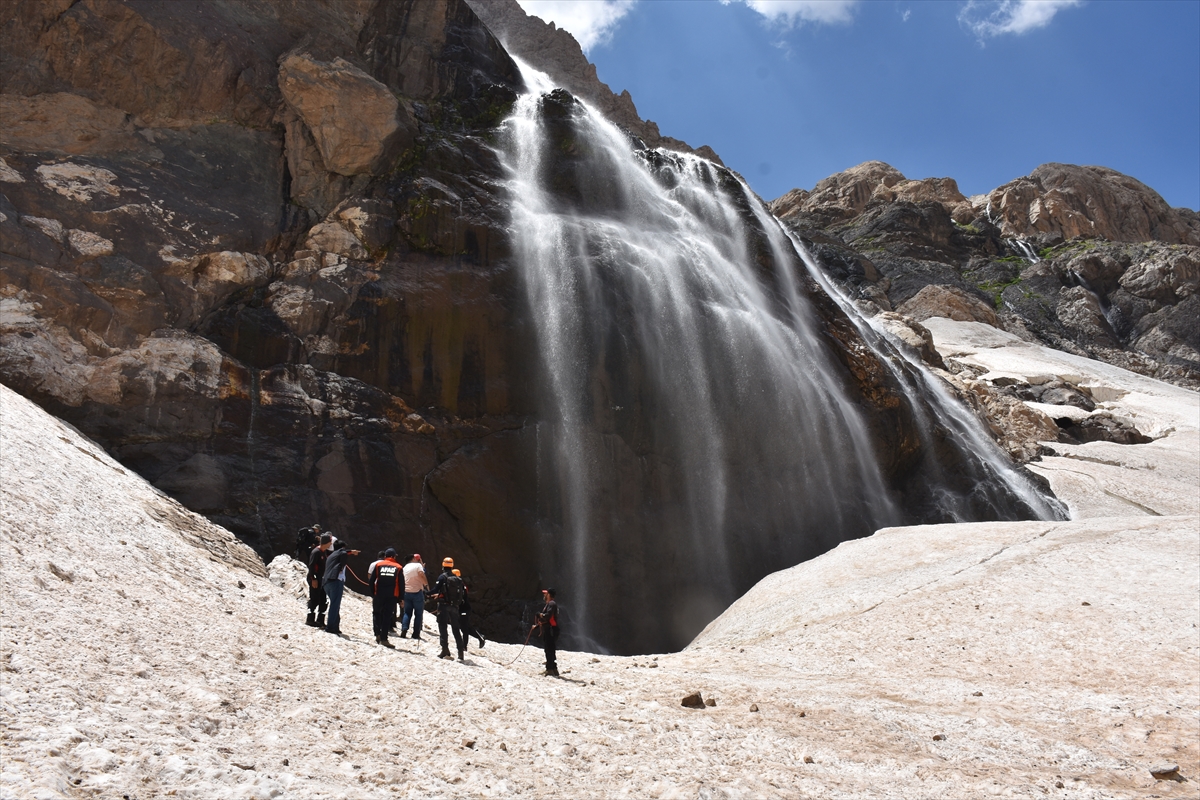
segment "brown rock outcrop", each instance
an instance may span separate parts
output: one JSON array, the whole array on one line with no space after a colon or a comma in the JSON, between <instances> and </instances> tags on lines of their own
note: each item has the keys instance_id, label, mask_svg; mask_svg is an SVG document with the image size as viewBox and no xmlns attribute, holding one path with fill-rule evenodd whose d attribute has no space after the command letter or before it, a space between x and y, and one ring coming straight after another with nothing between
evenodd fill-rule
<instances>
[{"instance_id":1,"label":"brown rock outcrop","mask_svg":"<svg viewBox=\"0 0 1200 800\"><path fill-rule=\"evenodd\" d=\"M936 316L962 321L976 321L995 326L999 323L994 310L977 297L957 287L932 284L924 287L915 295L897 307L898 312L915 320L920 321Z\"/></svg>"},{"instance_id":2,"label":"brown rock outcrop","mask_svg":"<svg viewBox=\"0 0 1200 800\"><path fill-rule=\"evenodd\" d=\"M416 123L388 88L357 67L341 58L326 62L304 52L292 52L281 58L279 69L279 87L288 106L299 115L312 135L328 171L347 176L374 172L383 156L394 147L404 149L412 145L416 132Z\"/></svg>"},{"instance_id":3,"label":"brown rock outcrop","mask_svg":"<svg viewBox=\"0 0 1200 800\"><path fill-rule=\"evenodd\" d=\"M1131 177L1104 167L1048 163L1038 167L1029 175L999 187L976 201L976 207L986 209L988 204L1004 235L1020 237L1047 236L1056 241L1078 237L1104 239L1116 242L1160 241L1169 244L1200 245L1200 215L1188 209L1173 209L1151 188Z\"/></svg>"}]
</instances>

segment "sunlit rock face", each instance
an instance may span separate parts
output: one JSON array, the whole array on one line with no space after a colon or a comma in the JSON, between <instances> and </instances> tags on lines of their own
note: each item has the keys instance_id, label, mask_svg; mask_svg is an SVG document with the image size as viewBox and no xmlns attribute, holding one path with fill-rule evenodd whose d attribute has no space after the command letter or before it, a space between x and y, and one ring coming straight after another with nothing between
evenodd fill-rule
<instances>
[{"instance_id":1,"label":"sunlit rock face","mask_svg":"<svg viewBox=\"0 0 1200 800\"><path fill-rule=\"evenodd\" d=\"M820 181L812 191L796 189L770 203L771 210L823 260L836 282L870 312L894 310L921 319L941 311L941 316L982 321L1042 343L1191 388L1200 387L1200 329L1195 324L1200 283L1200 215L1187 208L1171 208L1155 191L1133 178L1103 167L1047 164L984 195L964 198L951 179L910 180L883 162L868 162Z\"/></svg>"},{"instance_id":2,"label":"sunlit rock face","mask_svg":"<svg viewBox=\"0 0 1200 800\"><path fill-rule=\"evenodd\" d=\"M1051 515L1055 511L980 440L972 423L929 395L931 384L824 289L821 276L733 174L703 159L653 150L593 117L565 92L532 91L495 37L462 1L325 4L274 0L253 7L209 5L183 15L177 2L6 5L2 61L6 125L0 131L0 379L70 421L164 491L232 530L265 558L291 550L295 529L317 520L364 551L358 573L378 548L453 556L469 576L485 630L514 636L527 599L551 579L577 631L601 646L625 652L678 647L757 578L887 523ZM682 240L672 208L708 230L692 244L709 254L687 266L661 259L686 285L656 297L695 322L660 328L671 337L648 346L662 316L639 293L638 272L660 268L640 256L563 262L600 269L603 303L538 303L537 208L522 216L518 184L542 179L516 163L535 150L550 171L546 191L558 240L589 247L588 215L609 221L609 241ZM548 315L577 312L582 358L559 373L579 394L556 394ZM544 130L536 142L513 137L517 119ZM665 601L661 616L629 613ZM720 324L743 330L722 344ZM569 435L583 447L572 461Z\"/></svg>"}]
</instances>

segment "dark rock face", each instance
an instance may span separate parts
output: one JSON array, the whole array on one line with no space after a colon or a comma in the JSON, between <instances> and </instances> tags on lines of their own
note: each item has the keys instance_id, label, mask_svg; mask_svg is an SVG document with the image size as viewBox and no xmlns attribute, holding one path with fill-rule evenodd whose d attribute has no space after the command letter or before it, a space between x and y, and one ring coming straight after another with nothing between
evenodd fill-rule
<instances>
[{"instance_id":1,"label":"dark rock face","mask_svg":"<svg viewBox=\"0 0 1200 800\"><path fill-rule=\"evenodd\" d=\"M5 124L0 131L0 292L4 301L0 378L76 425L158 486L236 532L266 558L287 550L294 530L317 519L369 553L387 545L430 553L453 553L472 578L479 610L505 633L505 598L537 595L522 513L522 421L532 410L524 394L522 325L515 311L504 229L508 218L495 193L498 168L488 137L519 89L516 68L499 44L463 2L264 2L255 4L78 2L5 4L0 59ZM356 98L372 107L357 118L322 111L338 100Z\"/></svg>"},{"instance_id":2,"label":"dark rock face","mask_svg":"<svg viewBox=\"0 0 1200 800\"><path fill-rule=\"evenodd\" d=\"M896 310L920 320L935 315L986 322L1059 349L1091 357L1191 388L1200 387L1200 335L1197 320L1200 286L1200 219L1193 210L1169 208L1159 195L1136 180L1104 168L1049 164L984 196L965 199L949 179L910 180L882 162L869 162L821 181L812 192L796 189L771 203L772 210L807 241L835 277L857 299L885 311Z\"/></svg>"}]
</instances>

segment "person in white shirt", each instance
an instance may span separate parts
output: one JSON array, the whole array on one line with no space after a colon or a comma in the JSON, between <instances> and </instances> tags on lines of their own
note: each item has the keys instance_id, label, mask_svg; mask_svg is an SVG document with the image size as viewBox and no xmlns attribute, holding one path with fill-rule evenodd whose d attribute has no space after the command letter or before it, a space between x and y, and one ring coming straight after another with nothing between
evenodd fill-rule
<instances>
[{"instance_id":1,"label":"person in white shirt","mask_svg":"<svg viewBox=\"0 0 1200 800\"><path fill-rule=\"evenodd\" d=\"M425 597L424 592L428 587L428 581L420 554L414 553L403 569L404 591L403 610L400 637L406 638L411 620L413 624L413 639L420 640L421 636Z\"/></svg>"}]
</instances>

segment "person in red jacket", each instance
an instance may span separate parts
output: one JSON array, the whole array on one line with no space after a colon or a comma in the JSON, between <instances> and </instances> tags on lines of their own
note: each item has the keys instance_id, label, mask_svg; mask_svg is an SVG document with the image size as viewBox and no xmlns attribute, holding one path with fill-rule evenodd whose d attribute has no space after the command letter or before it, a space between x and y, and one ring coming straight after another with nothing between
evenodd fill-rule
<instances>
[{"instance_id":1,"label":"person in red jacket","mask_svg":"<svg viewBox=\"0 0 1200 800\"><path fill-rule=\"evenodd\" d=\"M402 595L403 577L402 566L396 559L396 550L389 548L383 553L383 559L374 563L370 572L370 584L373 596L373 624L376 642L388 648L395 647L388 642L389 631L394 623L397 601Z\"/></svg>"}]
</instances>

